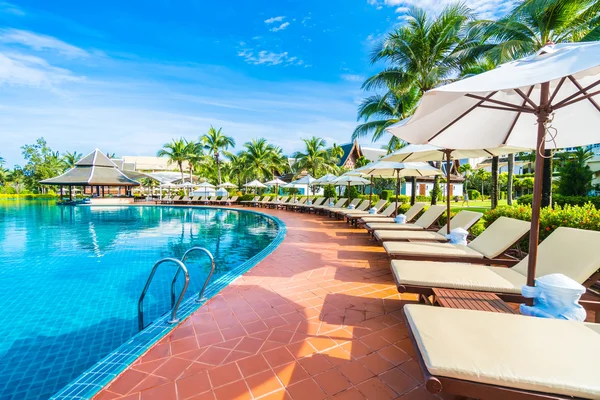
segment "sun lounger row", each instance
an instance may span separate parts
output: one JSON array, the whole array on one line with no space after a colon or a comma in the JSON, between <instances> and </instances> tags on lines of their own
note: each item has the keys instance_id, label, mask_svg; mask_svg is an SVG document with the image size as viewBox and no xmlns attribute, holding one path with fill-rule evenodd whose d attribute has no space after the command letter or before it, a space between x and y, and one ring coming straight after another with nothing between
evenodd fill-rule
<instances>
[{"instance_id":1,"label":"sun lounger row","mask_svg":"<svg viewBox=\"0 0 600 400\"><path fill-rule=\"evenodd\" d=\"M218 196L213 196L209 198L202 196L195 196L191 197L185 196L173 196L175 197L163 199L157 202L161 204L191 204L195 205L202 204L207 205L211 204L220 205L229 205L237 203L238 196L228 197L223 197L219 200Z\"/></svg>"}]
</instances>

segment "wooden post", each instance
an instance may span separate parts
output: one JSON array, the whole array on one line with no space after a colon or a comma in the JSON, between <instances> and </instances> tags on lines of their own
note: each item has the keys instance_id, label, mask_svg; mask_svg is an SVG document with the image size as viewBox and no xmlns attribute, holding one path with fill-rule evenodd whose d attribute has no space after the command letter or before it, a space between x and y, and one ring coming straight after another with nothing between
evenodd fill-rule
<instances>
[{"instance_id":1,"label":"wooden post","mask_svg":"<svg viewBox=\"0 0 600 400\"><path fill-rule=\"evenodd\" d=\"M372 202L373 186L373 175L371 175L370 193L369 200L369 208L373 207L372 206Z\"/></svg>"},{"instance_id":2,"label":"wooden post","mask_svg":"<svg viewBox=\"0 0 600 400\"><path fill-rule=\"evenodd\" d=\"M537 121L538 125L537 140L538 147L536 150L535 170L532 209L532 215L529 246L527 284L529 286L534 286L539 238L539 225L543 177L543 172L545 145L545 133L546 135L545 125L549 116L549 82L541 83L540 102L537 112Z\"/></svg>"},{"instance_id":3,"label":"wooden post","mask_svg":"<svg viewBox=\"0 0 600 400\"><path fill-rule=\"evenodd\" d=\"M450 198L450 172L451 166L450 159L452 150L445 149L444 153L446 158L446 177L447 181L446 186L446 192L447 214L447 234L450 234L450 203L451 205Z\"/></svg>"}]
</instances>

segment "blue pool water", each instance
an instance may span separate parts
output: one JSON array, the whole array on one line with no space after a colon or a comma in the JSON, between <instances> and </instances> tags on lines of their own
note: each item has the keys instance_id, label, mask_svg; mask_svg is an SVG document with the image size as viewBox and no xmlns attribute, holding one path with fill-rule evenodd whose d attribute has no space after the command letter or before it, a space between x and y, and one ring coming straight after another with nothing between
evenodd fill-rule
<instances>
[{"instance_id":1,"label":"blue pool water","mask_svg":"<svg viewBox=\"0 0 600 400\"><path fill-rule=\"evenodd\" d=\"M140 207L70 207L41 202L4 202L0 207L0 399L47 399L83 372L137 333L137 301L154 262L163 257L179 257L190 247L196 245L206 247L214 254L216 263L215 280L267 248L277 235L278 225L274 220L258 214L231 210L200 208ZM175 266L164 266L157 273L144 303L146 324L164 314L170 307L169 288ZM189 258L190 283L186 298L197 294L209 269L209 261L199 254Z\"/></svg>"}]
</instances>

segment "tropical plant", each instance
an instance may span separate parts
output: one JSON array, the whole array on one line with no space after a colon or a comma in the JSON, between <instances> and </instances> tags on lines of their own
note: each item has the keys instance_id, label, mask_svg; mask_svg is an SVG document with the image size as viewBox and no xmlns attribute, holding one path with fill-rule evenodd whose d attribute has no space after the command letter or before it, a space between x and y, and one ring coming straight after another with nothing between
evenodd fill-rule
<instances>
[{"instance_id":1,"label":"tropical plant","mask_svg":"<svg viewBox=\"0 0 600 400\"><path fill-rule=\"evenodd\" d=\"M591 41L600 40L600 3L596 0L526 0L519 4L506 16L497 20L478 21L472 24L482 32L486 40L485 44L470 49L471 55L484 54L496 63L501 63L521 58L535 53L548 43ZM543 170L545 178L542 186L542 206L550 206L552 193L552 150L546 150L544 157L544 166Z\"/></svg>"},{"instance_id":2,"label":"tropical plant","mask_svg":"<svg viewBox=\"0 0 600 400\"><path fill-rule=\"evenodd\" d=\"M23 182L28 190L38 192L46 190L39 187L39 181L54 177L58 175L64 171L64 166L59 152L53 151L47 144L44 138L38 138L34 144L30 145L25 145L21 147L23 157L27 162L22 170L23 176Z\"/></svg>"},{"instance_id":3,"label":"tropical plant","mask_svg":"<svg viewBox=\"0 0 600 400\"><path fill-rule=\"evenodd\" d=\"M331 157L338 158L336 159L341 159L344 155L345 153L342 147L334 143L330 149L329 150Z\"/></svg>"},{"instance_id":4,"label":"tropical plant","mask_svg":"<svg viewBox=\"0 0 600 400\"><path fill-rule=\"evenodd\" d=\"M235 147L235 141L232 137L224 135L222 132L222 128L216 129L211 125L208 132L201 137L200 141L208 152L208 153L213 155L217 169L218 183L221 184L220 157L222 151L226 151L230 147Z\"/></svg>"},{"instance_id":5,"label":"tropical plant","mask_svg":"<svg viewBox=\"0 0 600 400\"><path fill-rule=\"evenodd\" d=\"M262 138L258 139L254 139L244 144L244 149L241 155L245 160L247 166L254 177L261 180L265 178L273 175L273 171L278 167L282 167L280 164L282 159L280 149L272 145L267 143L266 139Z\"/></svg>"},{"instance_id":6,"label":"tropical plant","mask_svg":"<svg viewBox=\"0 0 600 400\"><path fill-rule=\"evenodd\" d=\"M468 195L468 179L473 170L470 164L469 163L465 163L458 166L458 172L464 176L465 180L464 188L463 189L463 193L467 193Z\"/></svg>"},{"instance_id":7,"label":"tropical plant","mask_svg":"<svg viewBox=\"0 0 600 400\"><path fill-rule=\"evenodd\" d=\"M181 174L181 180L183 181L184 177L183 170L183 163L187 161L189 154L189 150L188 143L185 139L181 138L177 140L173 138L170 143L166 143L157 153L158 157L168 157L168 164L176 164L178 167Z\"/></svg>"},{"instance_id":8,"label":"tropical plant","mask_svg":"<svg viewBox=\"0 0 600 400\"><path fill-rule=\"evenodd\" d=\"M66 169L69 169L74 168L76 163L82 158L82 154L75 151L73 152L66 151L62 156L62 160Z\"/></svg>"},{"instance_id":9,"label":"tropical plant","mask_svg":"<svg viewBox=\"0 0 600 400\"><path fill-rule=\"evenodd\" d=\"M332 155L326 148L326 143L324 139L316 137L304 139L305 149L303 152L299 151L293 154L292 156L295 160L293 167L298 173L307 170L313 177L317 177L325 173L332 172L339 159L332 156Z\"/></svg>"},{"instance_id":10,"label":"tropical plant","mask_svg":"<svg viewBox=\"0 0 600 400\"><path fill-rule=\"evenodd\" d=\"M574 151L561 153L561 162L558 169L560 176L558 183L558 190L561 195L566 196L586 196L592 189L592 180L594 175L587 162L594 156L593 152L580 147Z\"/></svg>"},{"instance_id":11,"label":"tropical plant","mask_svg":"<svg viewBox=\"0 0 600 400\"><path fill-rule=\"evenodd\" d=\"M190 141L186 141L186 146L185 150L186 156L186 160L188 164L189 176L190 182L194 181L193 180L193 173L200 164L205 161L206 156L204 153L202 144L198 142Z\"/></svg>"},{"instance_id":12,"label":"tropical plant","mask_svg":"<svg viewBox=\"0 0 600 400\"><path fill-rule=\"evenodd\" d=\"M362 156L358 157L355 163L355 168L360 168L369 164L370 162L365 156Z\"/></svg>"}]
</instances>

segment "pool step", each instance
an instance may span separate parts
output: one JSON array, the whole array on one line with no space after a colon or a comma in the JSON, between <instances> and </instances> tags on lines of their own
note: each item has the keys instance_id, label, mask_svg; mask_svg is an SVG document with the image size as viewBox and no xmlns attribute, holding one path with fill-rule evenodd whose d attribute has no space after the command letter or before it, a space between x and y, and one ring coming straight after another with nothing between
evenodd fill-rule
<instances>
[{"instance_id":1,"label":"pool step","mask_svg":"<svg viewBox=\"0 0 600 400\"><path fill-rule=\"evenodd\" d=\"M206 254L209 258L211 262L211 270L195 300L195 302L199 303L206 300L203 296L206 288L215 270L215 261L210 251L203 247L195 246L186 251L183 255L180 260L170 257L164 258L156 262L153 267L143 290L138 301L138 327L140 331L144 329L143 301L158 267L163 264L169 263L173 263L178 266L171 284L171 317L167 322L172 325L179 322L177 315L177 311L183 299L189 283L189 273L185 263L189 254L195 251L200 251ZM181 272L183 272L185 280L184 285L178 297L175 296L175 284Z\"/></svg>"}]
</instances>

